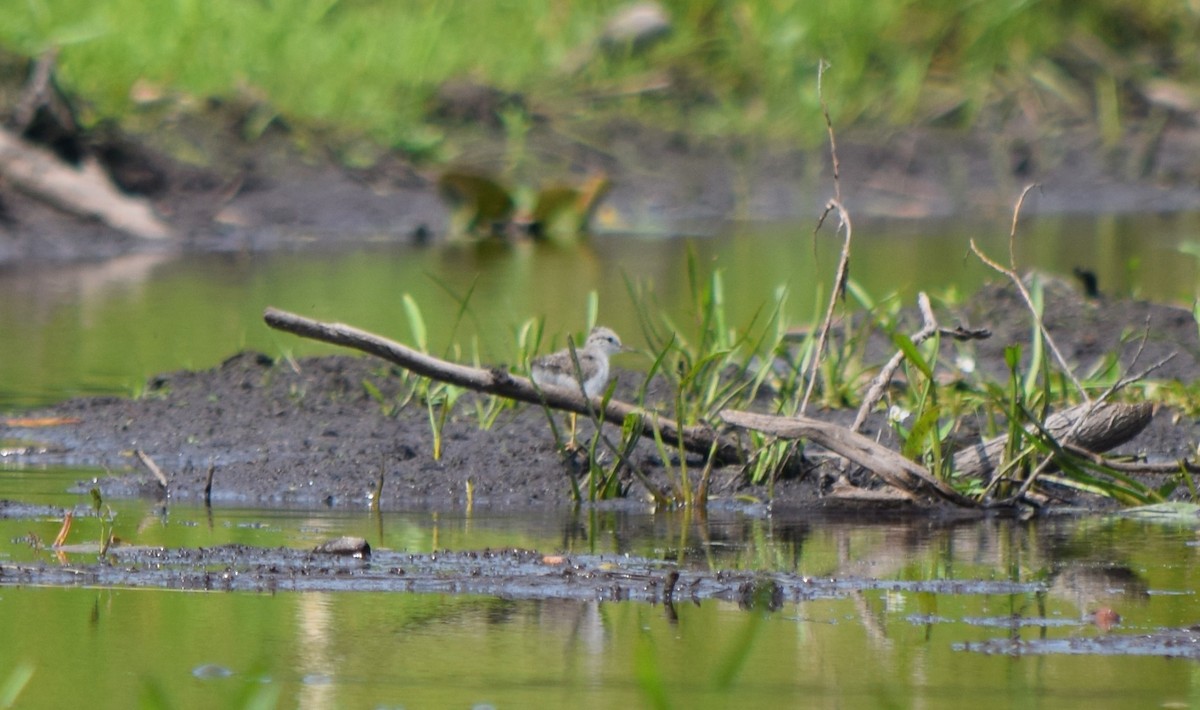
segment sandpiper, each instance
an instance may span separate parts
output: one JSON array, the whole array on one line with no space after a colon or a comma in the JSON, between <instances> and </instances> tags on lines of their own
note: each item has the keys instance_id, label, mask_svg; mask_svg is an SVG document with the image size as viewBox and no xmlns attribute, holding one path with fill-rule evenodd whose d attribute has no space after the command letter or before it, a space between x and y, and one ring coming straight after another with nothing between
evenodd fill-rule
<instances>
[{"instance_id":1,"label":"sandpiper","mask_svg":"<svg viewBox=\"0 0 1200 710\"><path fill-rule=\"evenodd\" d=\"M575 350L583 380L583 390L587 397L594 397L603 392L610 375L609 355L630 350L624 346L615 332L606 327L597 326L590 333L582 348ZM531 364L532 379L540 386L554 386L579 390L579 382L569 348L533 360ZM571 414L571 446L575 444L576 414Z\"/></svg>"}]
</instances>

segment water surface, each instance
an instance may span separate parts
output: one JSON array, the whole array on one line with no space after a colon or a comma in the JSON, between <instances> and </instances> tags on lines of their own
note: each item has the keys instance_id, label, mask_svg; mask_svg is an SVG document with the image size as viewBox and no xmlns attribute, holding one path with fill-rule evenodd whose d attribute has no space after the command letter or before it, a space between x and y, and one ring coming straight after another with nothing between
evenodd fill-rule
<instances>
[{"instance_id":1,"label":"water surface","mask_svg":"<svg viewBox=\"0 0 1200 710\"><path fill-rule=\"evenodd\" d=\"M422 309L434 352L458 342L462 358L504 363L514 355L514 330L529 318L544 318L548 336L561 346L565 334L584 328L589 292L599 295L599 318L635 346L642 345L630 284L640 287L649 312L665 312L684 328L694 311L688 272L689 250L702 272L721 271L730 326L745 327L786 288L785 322L801 326L812 323L827 295L840 240L828 230L813 238L811 223L781 227L749 227L710 239L654 239L612 235L576 247L473 245L439 247L377 246L342 252L307 251L264 254L138 254L96 264L47 266L21 265L0 272L0 410L35 405L82 393L138 393L150 375L181 368L208 368L245 347L276 354L332 351L265 328L260 317L268 304L315 318L345 322L407 342L414 341L401 299L410 293ZM1022 224L1017 254L1021 266L1068 276L1076 266L1094 271L1104 292L1190 304L1198 288L1194 241L1200 228L1200 214L1033 218ZM972 237L996 259L1007 260L1008 220L998 216L995 220L856 223L851 274L876 301L895 296L910 304L918 289L961 300L994 275L968 252ZM647 367L649 363L626 358L625 367ZM469 304L460 322L461 300Z\"/></svg>"},{"instance_id":2,"label":"water surface","mask_svg":"<svg viewBox=\"0 0 1200 710\"><path fill-rule=\"evenodd\" d=\"M949 523L549 511L538 515L456 511L374 514L367 511L264 511L113 500L101 506L125 544L199 547L234 543L305 548L343 533L365 537L375 547L414 552L519 547L554 553L633 555L696 569L730 569L892 580L965 580L962 589L938 594L886 588L750 611L726 602L676 603L525 601L437 594L171 592L87 587L40 589L0 580L0 685L24 669L33 673L20 698L26 707L237 706L261 699L284 707L575 706L731 706L1111 707L1200 705L1200 676L1193 661L1131 656L1011 656L964 652L962 644L999 639L1072 639L1148 632L1199 623L1195 529L1104 518ZM704 269L721 269L730 324L742 325L786 287L788 322L809 324L826 292L839 245L827 232L814 242L809 224L789 228L750 228L715 239L652 240L609 235L577 248L531 246L371 247L335 253L136 255L97 264L14 267L0 272L0 408L16 410L84 393L134 394L158 371L210 367L245 347L276 354L332 351L263 327L261 310L270 305L412 341L401 298L411 293L423 310L435 351L457 341L487 362L504 362L519 323L538 316L555 335L583 328L588 292L599 294L600 319L638 346L640 336L628 284L639 284L664 312L685 323L690 309L688 251ZM1107 293L1189 303L1198 290L1191 243L1198 215L1123 217L1031 219L1022 226L1020 264L1064 275L1076 266L1094 270ZM1007 252L1007 216L979 222L856 223L853 275L874 298L912 298L918 289L962 297L993 276L967 253L972 236L997 259ZM104 470L26 467L0 461L0 498L76 509L71 543L100 539L85 482ZM95 553L50 554L44 547L59 532L61 517L0 520L0 561L66 566L96 561ZM1033 591L1016 594L977 593L970 581L1026 582ZM1105 631L1088 616L1105 608L1120 613L1122 624ZM470 293L468 315L452 334L460 299Z\"/></svg>"},{"instance_id":3,"label":"water surface","mask_svg":"<svg viewBox=\"0 0 1200 710\"><path fill-rule=\"evenodd\" d=\"M844 706L1007 707L1025 705L1116 707L1194 704L1200 697L1195 661L1133 656L1008 656L963 651L963 644L1009 639L1072 639L1145 634L1200 621L1196 530L1106 517L987 521L954 525L926 521L784 520L736 515L641 514L555 511L540 515L263 511L161 505L150 501L111 501L115 531L126 544L204 546L231 543L304 547L338 534L364 535L373 546L417 553L512 546L552 552L656 559L683 569L781 571L817 578L894 580L897 585L806 601L785 600L777 610L682 598L672 607L636 602L522 601L448 594L182 592L80 587L46 589L0 585L1 669L33 668L22 699L27 706L130 706L155 693L171 706L237 706L250 697L277 701L280 707L573 706L651 706L660 695L676 706ZM71 553L62 559L30 543L53 538L60 522L50 515L44 519L0 520L0 562L37 560L66 567L95 561L95 554ZM87 495L58 493L80 470L0 470L0 497L88 507ZM77 517L70 542L97 537L95 518ZM962 580L940 592L912 591L908 581ZM1118 612L1122 623L1105 630L1088 616L1101 608ZM989 582L1022 582L1021 593L989 593Z\"/></svg>"}]
</instances>

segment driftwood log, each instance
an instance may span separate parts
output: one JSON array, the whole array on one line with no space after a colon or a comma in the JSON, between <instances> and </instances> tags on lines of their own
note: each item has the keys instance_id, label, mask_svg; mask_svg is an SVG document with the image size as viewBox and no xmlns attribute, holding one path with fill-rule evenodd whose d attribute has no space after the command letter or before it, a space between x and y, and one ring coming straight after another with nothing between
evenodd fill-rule
<instances>
[{"instance_id":1,"label":"driftwood log","mask_svg":"<svg viewBox=\"0 0 1200 710\"><path fill-rule=\"evenodd\" d=\"M29 144L7 130L0 129L0 175L21 191L65 211L102 222L125 233L144 239L165 239L173 236L170 228L156 216L146 201L124 195L113 184L94 158L86 158L78 169L63 163L53 153Z\"/></svg>"},{"instance_id":2,"label":"driftwood log","mask_svg":"<svg viewBox=\"0 0 1200 710\"><path fill-rule=\"evenodd\" d=\"M758 430L784 438L805 438L877 475L889 485L915 495L934 495L960 505L975 506L977 502L962 495L923 467L867 437L840 426L804 417L781 417L726 409L719 416L730 425ZM1106 451L1130 440L1149 424L1154 409L1150 403L1084 403L1051 415L1043 426L1059 443L1095 452ZM990 478L995 472L998 460L1007 442L1007 434L958 452L954 457L954 471L961 476L975 478Z\"/></svg>"},{"instance_id":3,"label":"driftwood log","mask_svg":"<svg viewBox=\"0 0 1200 710\"><path fill-rule=\"evenodd\" d=\"M269 307L264 314L264 320L270 327L306 338L347 347L382 358L416 374L473 390L534 404L544 403L551 408L588 415L589 403L579 390L547 386L539 389L527 378L498 368L482 369L444 361L380 336L343 324L321 322ZM606 421L619 425L631 414L642 414L642 436L653 437L656 427L665 442L680 445L688 451L706 455L713 451L714 462L723 466L745 460L744 452L737 442L704 425L681 427L674 421L625 402L612 400L603 408L601 398L593 398L589 406Z\"/></svg>"},{"instance_id":4,"label":"driftwood log","mask_svg":"<svg viewBox=\"0 0 1200 710\"><path fill-rule=\"evenodd\" d=\"M922 466L869 438L838 425L802 416L785 417L725 409L719 416L730 425L761 431L786 439L807 439L870 471L895 488L917 495L934 495L962 506L975 506L974 502L931 474Z\"/></svg>"},{"instance_id":5,"label":"driftwood log","mask_svg":"<svg viewBox=\"0 0 1200 710\"><path fill-rule=\"evenodd\" d=\"M1042 426L1060 445L1077 447L1095 453L1108 451L1132 439L1150 423L1154 406L1150 403L1083 403L1050 415ZM975 478L989 478L994 474L1008 439L1007 434L979 443L955 454L953 462L954 470L960 475Z\"/></svg>"}]
</instances>

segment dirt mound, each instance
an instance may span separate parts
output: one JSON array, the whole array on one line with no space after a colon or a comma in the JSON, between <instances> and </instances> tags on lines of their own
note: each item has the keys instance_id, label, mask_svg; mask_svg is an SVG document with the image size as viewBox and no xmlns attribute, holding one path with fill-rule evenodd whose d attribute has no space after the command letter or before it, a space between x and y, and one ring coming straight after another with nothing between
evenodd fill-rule
<instances>
[{"instance_id":1,"label":"dirt mound","mask_svg":"<svg viewBox=\"0 0 1200 710\"><path fill-rule=\"evenodd\" d=\"M72 400L31 415L64 418L78 423L43 429L9 426L6 434L52 445L43 453L28 449L25 459L63 460L121 468L135 466L130 451L145 451L167 474L173 499L204 499L210 466L213 471L211 498L219 505L368 507L379 490L383 509L477 506L532 507L569 505L572 501L570 478L584 474L585 456L564 457L557 452L545 415L539 408L521 405L502 410L490 428L482 428L470 393L458 401L441 432L443 454L434 461L434 432L427 407L415 398L398 407L405 389L397 370L378 359L342 356L276 361L261 354L241 353L209 371L168 373L154 378L139 399L104 397ZM1117 353L1127 371L1140 369L1172 352L1176 356L1153 375L1159 379L1194 380L1200 372L1200 339L1189 311L1133 301L1109 302L1084 299L1068 284L1051 280L1047 287L1047 325L1067 356L1084 372L1108 353ZM995 333L974 351L979 371L1003 382L1005 345L1029 342L1030 324L1010 287L990 287L945 319L959 318ZM771 491L746 484L737 466L714 472L714 506L750 496L780 506L840 505L823 496L833 480L828 471L780 479ZM1195 423L1162 409L1148 429L1122 449L1174 460L1192 452L1200 431ZM104 481L105 495L155 495L159 485L138 467L136 474ZM655 486L667 486L669 475L652 444L642 443L632 459ZM648 491L635 479L628 479L623 505L648 506ZM617 397L630 397L643 376L622 371ZM827 410L815 416L845 423L853 413ZM890 430L877 418L867 425L889 442ZM954 359L953 345L945 342L943 356ZM1130 334L1146 333L1144 347ZM592 432L586 423L580 423L584 438Z\"/></svg>"}]
</instances>

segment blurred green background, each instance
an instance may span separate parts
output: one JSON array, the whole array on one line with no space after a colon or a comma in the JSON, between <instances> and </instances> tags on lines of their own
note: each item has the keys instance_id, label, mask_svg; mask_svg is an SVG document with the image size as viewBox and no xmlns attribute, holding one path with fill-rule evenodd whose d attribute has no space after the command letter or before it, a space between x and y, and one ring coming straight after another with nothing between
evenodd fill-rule
<instances>
[{"instance_id":1,"label":"blurred green background","mask_svg":"<svg viewBox=\"0 0 1200 710\"><path fill-rule=\"evenodd\" d=\"M845 0L838 2L663 2L671 33L644 51L598 49L607 22L626 5L620 2L537 0L493 2L413 0L173 0L151 3L128 0L8 0L0 5L0 47L29 57L60 46L59 79L66 89L83 100L85 122L130 119L135 107L163 101L175 111L211 97L259 101L293 125L361 138L417 156L451 157L454 150L428 113L431 98L448 79L466 79L522 96L524 109L561 125L613 116L632 116L648 124L704 135L758 135L814 144L823 136L815 87L819 61L830 62L825 90L838 126L977 125L983 116L1035 111L1045 122L1091 120L1110 137L1119 134L1121 124L1165 105L1186 105L1200 76L1200 3L1164 0L1076 2L1071 1Z\"/></svg>"}]
</instances>

